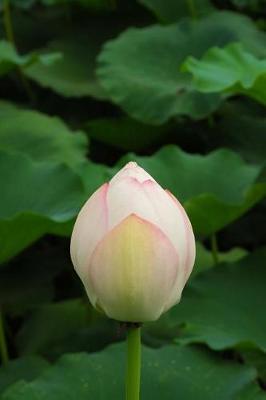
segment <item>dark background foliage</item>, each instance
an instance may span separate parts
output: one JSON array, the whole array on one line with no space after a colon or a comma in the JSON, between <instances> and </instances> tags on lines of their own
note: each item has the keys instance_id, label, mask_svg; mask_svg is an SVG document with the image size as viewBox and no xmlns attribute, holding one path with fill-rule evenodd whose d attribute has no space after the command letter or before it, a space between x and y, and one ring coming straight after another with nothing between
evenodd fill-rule
<instances>
[{"instance_id":1,"label":"dark background foliage","mask_svg":"<svg viewBox=\"0 0 266 400\"><path fill-rule=\"evenodd\" d=\"M197 241L196 265L181 302L157 322L143 326L144 345L142 399L243 400L266 399L266 258L265 241L266 233L265 200L266 114L266 1L260 0L1 0L0 47L0 179L1 185L0 208L0 343L2 364L0 368L0 398L4 400L89 399L123 398L124 342L125 331L117 322L109 320L92 309L71 264L69 254L69 237L78 211L88 196L129 160L135 160L181 200L192 222Z\"/></svg>"}]
</instances>

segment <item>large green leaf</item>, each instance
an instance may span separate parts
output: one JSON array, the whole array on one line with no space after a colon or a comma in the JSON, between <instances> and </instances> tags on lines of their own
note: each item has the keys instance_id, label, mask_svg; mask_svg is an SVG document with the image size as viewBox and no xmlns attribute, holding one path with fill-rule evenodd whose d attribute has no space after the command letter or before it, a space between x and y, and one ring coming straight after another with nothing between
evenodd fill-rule
<instances>
[{"instance_id":1,"label":"large green leaf","mask_svg":"<svg viewBox=\"0 0 266 400\"><path fill-rule=\"evenodd\" d=\"M257 369L259 378L260 378L264 385L265 387L266 383L266 353L254 348L244 346L237 350L240 352L241 356L246 364L254 367Z\"/></svg>"},{"instance_id":2,"label":"large green leaf","mask_svg":"<svg viewBox=\"0 0 266 400\"><path fill-rule=\"evenodd\" d=\"M89 323L90 317L90 313L89 302L86 304L79 299L65 301L52 304L44 305L34 310L30 318L19 332L18 341L18 345L20 350L22 349L23 354L45 352L49 354L50 350L54 345L60 346L60 342L68 336L73 336L79 330L86 327ZM45 324L45 329L42 328Z\"/></svg>"},{"instance_id":3,"label":"large green leaf","mask_svg":"<svg viewBox=\"0 0 266 400\"><path fill-rule=\"evenodd\" d=\"M141 157L130 154L121 160L118 166L122 166L126 161L135 160L149 172L163 186L173 192L176 196L184 205L191 219L193 226L197 233L208 235L222 228L237 218L250 208L264 196L266 192L266 187L265 183L256 183L262 168L258 166L252 166L247 164L235 153L229 150L220 149L205 156L189 154L184 152L175 146L167 146L150 157Z\"/></svg>"},{"instance_id":4,"label":"large green leaf","mask_svg":"<svg viewBox=\"0 0 266 400\"><path fill-rule=\"evenodd\" d=\"M14 360L10 361L7 365L0 368L0 394L8 387L18 381L23 379L25 381L31 381L38 377L49 365L47 361L40 357L34 356L28 356L30 357L21 358Z\"/></svg>"},{"instance_id":5,"label":"large green leaf","mask_svg":"<svg viewBox=\"0 0 266 400\"><path fill-rule=\"evenodd\" d=\"M197 22L188 20L170 26L153 26L142 29L132 28L123 33L116 39L107 43L104 47L99 57L99 66L97 72L103 87L114 102L119 105L129 114L139 120L154 124L160 124L177 115L187 115L194 118L201 118L209 114L219 106L221 98L218 94L206 94L196 91L192 84L189 74L180 72L180 67L183 61L189 56L200 58L210 47L217 46L221 47L233 41L242 41L247 49L253 53L261 55L266 54L265 35L257 30L254 24L248 18L229 12L219 12Z\"/></svg>"},{"instance_id":6,"label":"large green leaf","mask_svg":"<svg viewBox=\"0 0 266 400\"><path fill-rule=\"evenodd\" d=\"M43 54L31 53L24 55L19 55L13 45L5 40L0 40L0 76L5 74L16 67L24 68L28 66L37 62L41 65L45 66L49 66L61 58L60 52L53 53L55 52L47 52Z\"/></svg>"},{"instance_id":7,"label":"large green leaf","mask_svg":"<svg viewBox=\"0 0 266 400\"><path fill-rule=\"evenodd\" d=\"M158 350L143 348L142 386L141 390L143 399L156 399L172 400L178 397L184 400L229 400L243 397L237 397L240 393L246 396L246 389L263 397L260 398L265 400L266 396L253 381L255 377L255 369L223 360L208 351L195 347L186 347L168 346ZM41 376L31 383L20 382L6 391L2 397L3 400L59 400L63 399L74 400L96 399L103 400L110 398L119 400L124 398L124 389L125 343L113 346L102 352L89 355L84 353L63 356L56 365L45 371Z\"/></svg>"},{"instance_id":8,"label":"large green leaf","mask_svg":"<svg viewBox=\"0 0 266 400\"><path fill-rule=\"evenodd\" d=\"M191 16L196 18L200 16L203 16L213 11L214 8L209 0L195 0L191 1L183 0L175 1L177 0L139 0L140 3L148 7L152 11L154 12L158 19L163 22L170 23L175 22L182 18Z\"/></svg>"},{"instance_id":9,"label":"large green leaf","mask_svg":"<svg viewBox=\"0 0 266 400\"><path fill-rule=\"evenodd\" d=\"M71 223L85 197L85 191L80 177L70 170L79 171L86 162L87 142L86 136L80 132L72 132L59 118L53 117L34 111L18 109L10 103L0 102L0 167L1 175L6 177L2 187L5 194L1 199L0 226L1 243L0 258L1 262L6 260L21 250L47 232L62 234L71 232Z\"/></svg>"},{"instance_id":10,"label":"large green leaf","mask_svg":"<svg viewBox=\"0 0 266 400\"><path fill-rule=\"evenodd\" d=\"M42 86L50 88L62 96L71 97L93 96L97 99L102 99L106 97L103 90L100 86L95 74L95 59L100 47L101 39L97 36L92 38L84 35L74 35L74 36L56 40L49 43L41 52L60 51L62 58L48 67L40 63L36 63L25 70L25 74Z\"/></svg>"},{"instance_id":11,"label":"large green leaf","mask_svg":"<svg viewBox=\"0 0 266 400\"><path fill-rule=\"evenodd\" d=\"M40 306L35 308L31 314L26 318L17 336L16 341L20 354L41 354L53 358L57 357L65 352L70 352L86 350L92 352L100 349L109 343L118 340L118 324L101 315L91 307L86 295L84 301L81 299L73 299Z\"/></svg>"},{"instance_id":12,"label":"large green leaf","mask_svg":"<svg viewBox=\"0 0 266 400\"><path fill-rule=\"evenodd\" d=\"M0 149L10 153L21 153L28 156L33 160L50 162L51 161L61 162L70 166L75 167L85 161L85 157L87 150L87 140L85 135L80 132L73 132L67 127L63 121L56 117L52 117L35 111L23 110L13 107L8 103L0 102Z\"/></svg>"},{"instance_id":13,"label":"large green leaf","mask_svg":"<svg viewBox=\"0 0 266 400\"><path fill-rule=\"evenodd\" d=\"M21 251L41 237L46 233L52 233L60 235L70 235L73 227L74 220L71 220L64 223L52 222L48 219L39 215L34 214L29 211L14 215L12 218L7 218L0 219L0 237L1 241L0 252L0 263L5 262L15 256Z\"/></svg>"},{"instance_id":14,"label":"large green leaf","mask_svg":"<svg viewBox=\"0 0 266 400\"><path fill-rule=\"evenodd\" d=\"M0 151L0 168L2 175L5 179L1 183L1 188L4 194L1 199L0 218L5 219L10 219L17 215L25 212L29 212L33 215L38 216L42 216L52 221L59 222L65 222L75 216L81 201L83 192L80 180L76 176L69 168L63 165L55 163L37 163L20 154L9 154Z\"/></svg>"},{"instance_id":15,"label":"large green leaf","mask_svg":"<svg viewBox=\"0 0 266 400\"><path fill-rule=\"evenodd\" d=\"M265 391L260 390L259 386L251 385L248 387L244 388L244 390L240 391L237 395L235 399L238 400L264 400L265 398Z\"/></svg>"},{"instance_id":16,"label":"large green leaf","mask_svg":"<svg viewBox=\"0 0 266 400\"><path fill-rule=\"evenodd\" d=\"M45 257L43 254L43 250L42 246L37 246L21 255L7 264L1 266L0 271L0 303L4 313L8 313L16 316L21 314L27 310L34 308L38 305L46 303L52 300L55 294L54 279L67 267L69 267L70 261L68 253L57 242L57 246L45 245Z\"/></svg>"},{"instance_id":17,"label":"large green leaf","mask_svg":"<svg viewBox=\"0 0 266 400\"><path fill-rule=\"evenodd\" d=\"M0 157L1 185L2 191L0 213L0 235L1 239L0 260L3 261L9 258L15 254L42 235L47 232L51 232L66 228L65 224L73 219L84 200L84 188L79 176L74 173L70 168L62 164L42 162L38 163L19 153L6 153L0 150Z\"/></svg>"},{"instance_id":18,"label":"large green leaf","mask_svg":"<svg viewBox=\"0 0 266 400\"><path fill-rule=\"evenodd\" d=\"M199 60L193 57L189 57L182 66L182 71L192 73L193 77L193 84L198 91L205 93L211 93L224 92L229 95L242 94L249 96L266 105L266 58L262 59L257 58L250 53L246 51L241 43L231 43L223 49L216 47L209 49L205 55Z\"/></svg>"},{"instance_id":19,"label":"large green leaf","mask_svg":"<svg viewBox=\"0 0 266 400\"><path fill-rule=\"evenodd\" d=\"M266 328L266 319L264 311L266 306L265 289L266 271L265 266L266 248L248 256L235 263L221 265L197 276L191 280L185 291L180 304L175 307L158 322L148 328L150 333L160 331L161 338L166 336L171 329L172 336L174 331L178 341L183 342L204 342L213 349L219 350L242 345L247 345L255 347L266 353L266 338L264 333Z\"/></svg>"}]
</instances>

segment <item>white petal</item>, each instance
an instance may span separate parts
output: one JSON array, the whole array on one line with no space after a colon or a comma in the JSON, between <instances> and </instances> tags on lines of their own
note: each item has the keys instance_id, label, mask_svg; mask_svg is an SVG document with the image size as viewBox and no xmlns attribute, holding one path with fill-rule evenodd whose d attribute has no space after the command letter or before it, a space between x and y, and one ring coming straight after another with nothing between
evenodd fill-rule
<instances>
[{"instance_id":1,"label":"white petal","mask_svg":"<svg viewBox=\"0 0 266 400\"><path fill-rule=\"evenodd\" d=\"M136 162L129 162L111 179L110 184L111 185L117 182L122 179L129 177L135 178L136 179L140 182L142 182L146 180L154 180L144 169L138 166Z\"/></svg>"},{"instance_id":2,"label":"white petal","mask_svg":"<svg viewBox=\"0 0 266 400\"><path fill-rule=\"evenodd\" d=\"M132 177L126 177L120 179L110 186L107 197L107 201L109 213L109 229L111 229L128 216L133 213L146 220L154 224L162 230L171 241L179 255L179 260L182 274L179 278L180 284L183 285L190 273L192 268L192 261L187 261L188 258L193 259L193 249L191 250L191 240L194 244L194 238L190 223L183 208L179 202L165 191L153 180L148 180L141 182Z\"/></svg>"},{"instance_id":3,"label":"white petal","mask_svg":"<svg viewBox=\"0 0 266 400\"><path fill-rule=\"evenodd\" d=\"M166 191L166 193L172 201L174 205L178 208L183 217L182 219L184 226L184 241L182 245L179 241L179 249L178 253L180 257L182 252L182 264L180 263L179 267L184 273L181 281L179 278L181 274L180 274L175 284L176 290L172 291L167 303L165 306L164 312L166 311L174 305L179 302L181 297L182 291L191 273L194 265L196 253L195 243L195 239L192 227L189 219L183 207L171 192Z\"/></svg>"},{"instance_id":4,"label":"white petal","mask_svg":"<svg viewBox=\"0 0 266 400\"><path fill-rule=\"evenodd\" d=\"M109 184L106 183L99 188L88 200L82 208L75 223L71 239L70 251L73 264L77 272L82 280L88 273L88 261L97 244L103 237L106 234L108 225L108 213L106 199Z\"/></svg>"},{"instance_id":5,"label":"white petal","mask_svg":"<svg viewBox=\"0 0 266 400\"><path fill-rule=\"evenodd\" d=\"M156 213L145 193L140 182L136 179L132 177L125 177L122 179L120 179L113 183L109 188L107 198L107 205L109 212L109 225L110 229L117 225L124 219L128 216L132 214L136 214L140 217L153 222L158 222L157 220Z\"/></svg>"},{"instance_id":6,"label":"white petal","mask_svg":"<svg viewBox=\"0 0 266 400\"><path fill-rule=\"evenodd\" d=\"M131 215L106 235L96 248L91 260L91 264L89 268L88 285L98 295L95 301L105 312L109 317L123 321L140 322L156 320L162 313L178 274L178 256L170 241L157 227L135 215Z\"/></svg>"}]
</instances>

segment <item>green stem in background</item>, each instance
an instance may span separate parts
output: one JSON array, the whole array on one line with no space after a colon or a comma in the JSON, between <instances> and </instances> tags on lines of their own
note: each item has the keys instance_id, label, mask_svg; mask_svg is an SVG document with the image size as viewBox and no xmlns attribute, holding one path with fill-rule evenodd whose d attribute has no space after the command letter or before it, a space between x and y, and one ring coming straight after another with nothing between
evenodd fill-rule
<instances>
[{"instance_id":1,"label":"green stem in background","mask_svg":"<svg viewBox=\"0 0 266 400\"><path fill-rule=\"evenodd\" d=\"M133 325L128 328L127 337L127 362L126 385L126 400L139 400L140 392L140 385L141 363L141 328L137 326L137 327Z\"/></svg>"},{"instance_id":2,"label":"green stem in background","mask_svg":"<svg viewBox=\"0 0 266 400\"><path fill-rule=\"evenodd\" d=\"M36 102L36 97L33 91L29 82L25 76L22 69L19 67L18 66L18 71L20 78L21 83L28 97L28 98L32 104L35 104Z\"/></svg>"},{"instance_id":3,"label":"green stem in background","mask_svg":"<svg viewBox=\"0 0 266 400\"><path fill-rule=\"evenodd\" d=\"M211 237L211 248L213 259L215 264L218 264L219 260L218 250L217 239L215 234L212 234Z\"/></svg>"},{"instance_id":4,"label":"green stem in background","mask_svg":"<svg viewBox=\"0 0 266 400\"><path fill-rule=\"evenodd\" d=\"M3 5L3 21L7 40L14 45L15 45L14 34L12 22L11 15L9 0L4 0Z\"/></svg>"},{"instance_id":5,"label":"green stem in background","mask_svg":"<svg viewBox=\"0 0 266 400\"><path fill-rule=\"evenodd\" d=\"M194 0L186 0L188 11L189 9L189 13L193 19L197 19L197 11L196 6Z\"/></svg>"},{"instance_id":6,"label":"green stem in background","mask_svg":"<svg viewBox=\"0 0 266 400\"><path fill-rule=\"evenodd\" d=\"M8 363L9 359L7 347L5 335L4 329L4 325L3 314L0 308L0 353L1 357L2 365L6 365Z\"/></svg>"},{"instance_id":7,"label":"green stem in background","mask_svg":"<svg viewBox=\"0 0 266 400\"><path fill-rule=\"evenodd\" d=\"M6 37L9 42L16 48L15 37L14 32L11 15L10 4L9 0L4 0L3 5L3 22L5 30ZM32 90L30 85L24 74L22 69L18 66L17 69L21 83L29 99L33 104L36 100L34 93Z\"/></svg>"}]
</instances>

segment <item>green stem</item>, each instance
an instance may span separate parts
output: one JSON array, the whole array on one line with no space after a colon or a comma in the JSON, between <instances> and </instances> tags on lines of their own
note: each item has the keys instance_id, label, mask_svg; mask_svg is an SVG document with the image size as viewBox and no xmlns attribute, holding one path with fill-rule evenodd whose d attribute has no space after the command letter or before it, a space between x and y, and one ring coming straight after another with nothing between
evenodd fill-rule
<instances>
[{"instance_id":1,"label":"green stem","mask_svg":"<svg viewBox=\"0 0 266 400\"><path fill-rule=\"evenodd\" d=\"M37 103L36 102L36 97L29 82L25 76L22 68L18 67L18 72L20 79L20 81L30 102L33 104Z\"/></svg>"},{"instance_id":2,"label":"green stem","mask_svg":"<svg viewBox=\"0 0 266 400\"><path fill-rule=\"evenodd\" d=\"M6 37L9 42L16 48L15 37L14 32L11 15L10 4L9 0L4 0L3 5L3 22L5 30ZM35 95L31 88L31 87L23 72L23 69L18 66L17 69L20 80L21 83L30 101L33 103L36 101Z\"/></svg>"},{"instance_id":3,"label":"green stem","mask_svg":"<svg viewBox=\"0 0 266 400\"><path fill-rule=\"evenodd\" d=\"M193 19L197 19L197 11L196 6L194 2L194 0L186 0L187 4L187 7L191 16Z\"/></svg>"},{"instance_id":4,"label":"green stem","mask_svg":"<svg viewBox=\"0 0 266 400\"><path fill-rule=\"evenodd\" d=\"M126 385L126 400L139 400L140 392L140 385L141 363L141 327L129 327L127 335L127 362Z\"/></svg>"},{"instance_id":5,"label":"green stem","mask_svg":"<svg viewBox=\"0 0 266 400\"><path fill-rule=\"evenodd\" d=\"M1 309L0 310L0 352L2 364L5 365L8 363L9 359L7 347L5 335L4 330L4 326L3 315Z\"/></svg>"},{"instance_id":6,"label":"green stem","mask_svg":"<svg viewBox=\"0 0 266 400\"><path fill-rule=\"evenodd\" d=\"M218 250L217 239L215 234L212 234L211 237L211 248L213 259L215 264L218 264L219 260Z\"/></svg>"},{"instance_id":7,"label":"green stem","mask_svg":"<svg viewBox=\"0 0 266 400\"><path fill-rule=\"evenodd\" d=\"M14 45L15 45L14 34L11 16L9 0L4 0L3 7L3 21L5 29L7 40Z\"/></svg>"}]
</instances>

